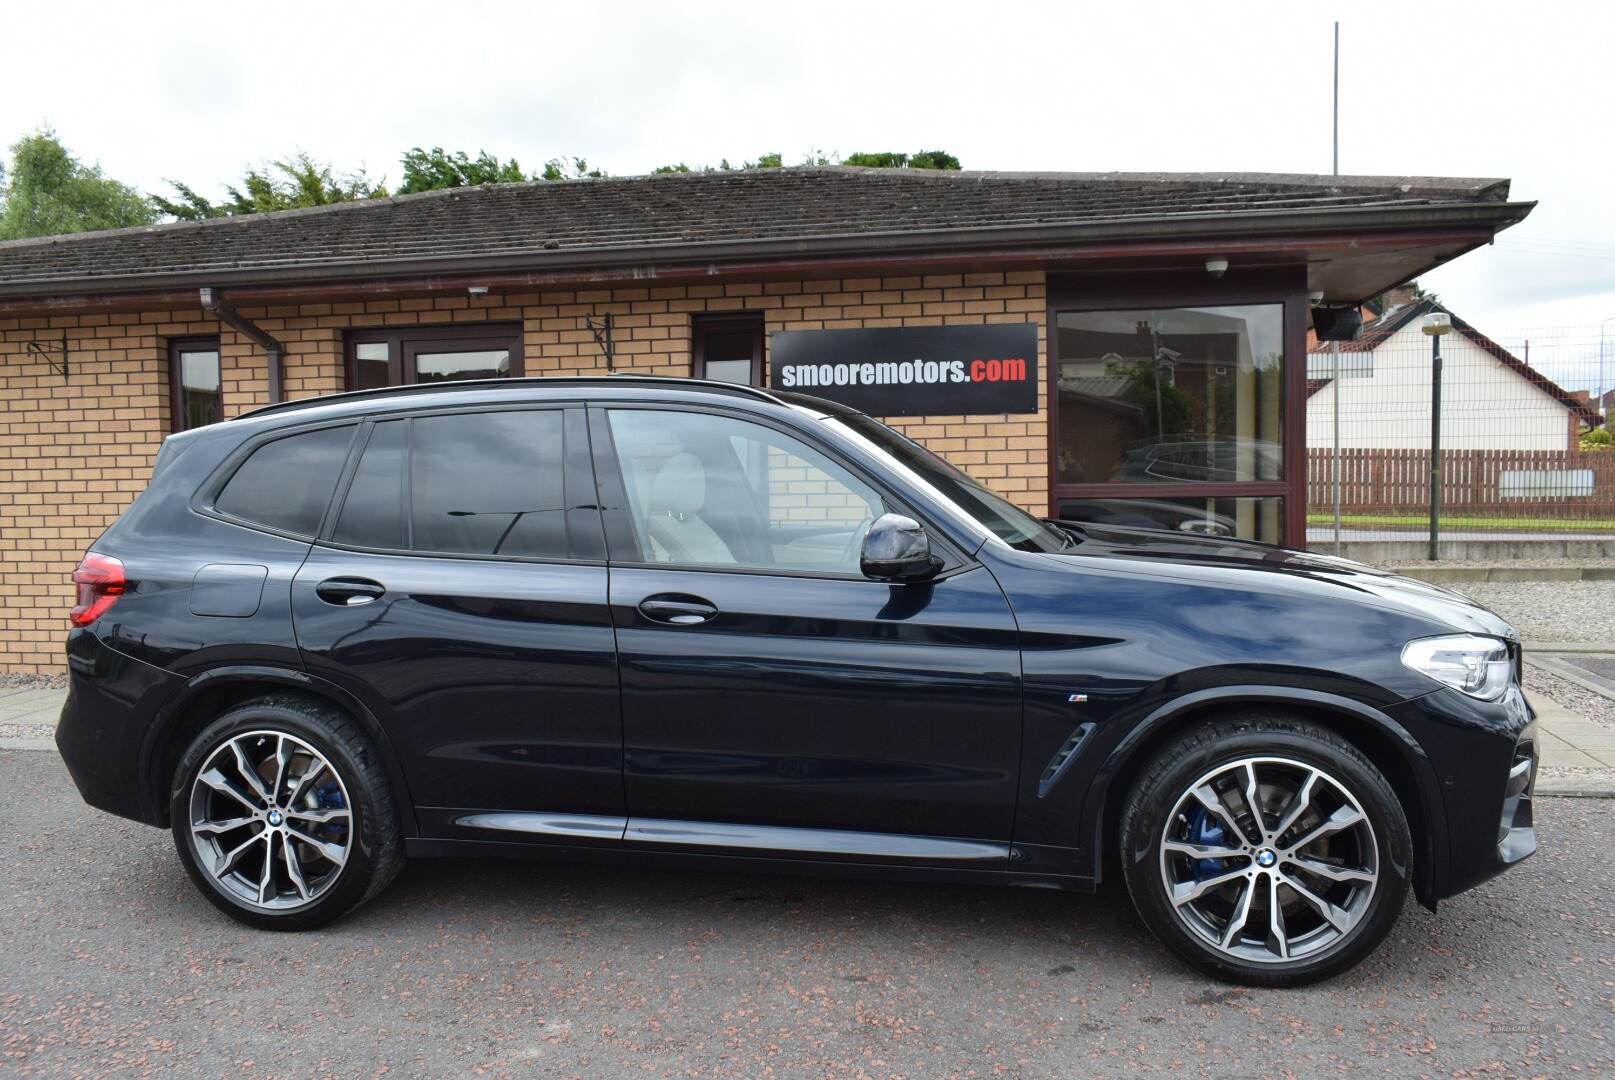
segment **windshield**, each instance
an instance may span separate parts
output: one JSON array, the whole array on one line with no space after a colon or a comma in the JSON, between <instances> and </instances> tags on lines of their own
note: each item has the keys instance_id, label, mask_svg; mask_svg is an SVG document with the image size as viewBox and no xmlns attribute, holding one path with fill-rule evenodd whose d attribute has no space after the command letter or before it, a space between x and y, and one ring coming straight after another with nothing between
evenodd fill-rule
<instances>
[{"instance_id":1,"label":"windshield","mask_svg":"<svg viewBox=\"0 0 1615 1080\"><path fill-rule=\"evenodd\" d=\"M1074 534L1037 518L994 493L965 473L910 438L866 415L849 412L827 419L844 425L874 444L918 475L962 512L1014 547L1034 551L1058 551L1072 547L1079 539Z\"/></svg>"}]
</instances>

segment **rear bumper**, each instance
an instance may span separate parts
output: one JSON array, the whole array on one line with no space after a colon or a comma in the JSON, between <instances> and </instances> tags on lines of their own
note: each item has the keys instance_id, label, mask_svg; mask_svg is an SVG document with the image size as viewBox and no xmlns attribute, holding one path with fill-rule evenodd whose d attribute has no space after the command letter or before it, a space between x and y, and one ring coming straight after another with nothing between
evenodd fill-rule
<instances>
[{"instance_id":1,"label":"rear bumper","mask_svg":"<svg viewBox=\"0 0 1615 1080\"><path fill-rule=\"evenodd\" d=\"M142 745L146 732L156 715L158 706L184 679L107 647L88 628L71 630L67 643L69 691L56 732L56 742L67 770L86 803L113 814L155 825L162 824L156 795L143 786Z\"/></svg>"}]
</instances>

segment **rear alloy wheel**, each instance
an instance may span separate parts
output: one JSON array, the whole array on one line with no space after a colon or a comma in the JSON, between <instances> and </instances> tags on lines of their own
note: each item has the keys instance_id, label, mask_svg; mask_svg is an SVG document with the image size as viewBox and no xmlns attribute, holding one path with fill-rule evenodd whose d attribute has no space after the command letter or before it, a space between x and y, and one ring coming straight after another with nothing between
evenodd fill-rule
<instances>
[{"instance_id":1,"label":"rear alloy wheel","mask_svg":"<svg viewBox=\"0 0 1615 1080\"><path fill-rule=\"evenodd\" d=\"M1328 977L1359 961L1388 933L1406 896L1410 840L1402 810L1384 778L1357 750L1324 728L1273 718L1250 724L1220 723L1188 733L1154 759L1136 785L1122 817L1127 880L1139 912L1162 939L1202 969L1223 978L1266 985L1296 985Z\"/></svg>"},{"instance_id":2,"label":"rear alloy wheel","mask_svg":"<svg viewBox=\"0 0 1615 1080\"><path fill-rule=\"evenodd\" d=\"M348 717L300 698L265 698L235 707L196 737L176 771L170 809L176 846L189 874L213 904L242 922L265 929L306 929L328 922L375 895L396 873L403 859L384 773L374 748Z\"/></svg>"},{"instance_id":3,"label":"rear alloy wheel","mask_svg":"<svg viewBox=\"0 0 1615 1080\"><path fill-rule=\"evenodd\" d=\"M230 892L243 903L269 911L289 911L309 905L336 883L352 847L352 813L344 780L324 756L303 740L284 732L259 729L228 738L211 753L191 786L189 829L200 867L208 874L216 888Z\"/></svg>"}]
</instances>

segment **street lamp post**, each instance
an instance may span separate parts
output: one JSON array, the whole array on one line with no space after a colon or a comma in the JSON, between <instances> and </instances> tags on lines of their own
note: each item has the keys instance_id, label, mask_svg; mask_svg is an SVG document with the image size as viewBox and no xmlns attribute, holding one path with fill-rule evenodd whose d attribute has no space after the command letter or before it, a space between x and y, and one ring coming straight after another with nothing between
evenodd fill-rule
<instances>
[{"instance_id":1,"label":"street lamp post","mask_svg":"<svg viewBox=\"0 0 1615 1080\"><path fill-rule=\"evenodd\" d=\"M1429 536L1428 557L1430 561L1438 561L1439 525L1441 498L1441 447L1440 440L1442 364L1440 346L1441 337L1452 329L1450 316L1446 312L1432 311L1424 317L1421 330L1432 339L1432 399L1429 498Z\"/></svg>"}]
</instances>

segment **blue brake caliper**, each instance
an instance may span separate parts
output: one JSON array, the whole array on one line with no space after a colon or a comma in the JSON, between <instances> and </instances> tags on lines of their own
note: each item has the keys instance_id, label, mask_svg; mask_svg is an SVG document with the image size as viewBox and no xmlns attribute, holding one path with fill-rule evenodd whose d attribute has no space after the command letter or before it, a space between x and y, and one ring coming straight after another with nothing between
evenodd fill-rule
<instances>
[{"instance_id":1,"label":"blue brake caliper","mask_svg":"<svg viewBox=\"0 0 1615 1080\"><path fill-rule=\"evenodd\" d=\"M1188 819L1188 834L1186 838L1189 842L1208 845L1220 845L1224 843L1225 831L1221 823L1217 821L1202 807L1196 807L1191 813ZM1223 869L1223 860L1207 858L1193 861L1197 879L1204 879L1215 875Z\"/></svg>"},{"instance_id":2,"label":"blue brake caliper","mask_svg":"<svg viewBox=\"0 0 1615 1080\"><path fill-rule=\"evenodd\" d=\"M314 788L315 801L320 809L346 809L346 805L340 785L333 780ZM332 827L331 823L324 823L314 828L315 835L324 835L328 838L334 834L340 835L339 830Z\"/></svg>"}]
</instances>

